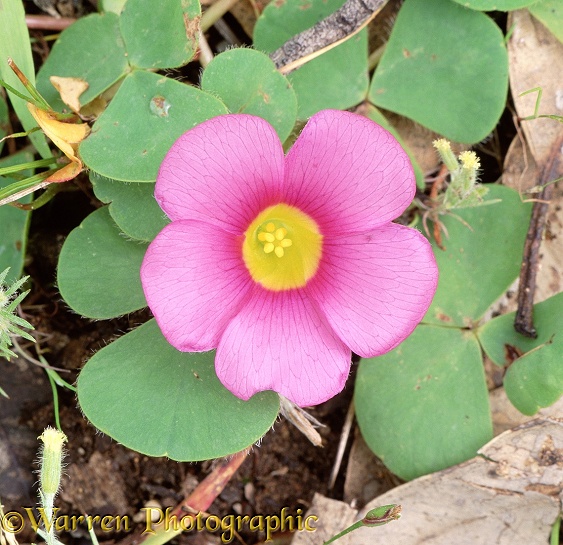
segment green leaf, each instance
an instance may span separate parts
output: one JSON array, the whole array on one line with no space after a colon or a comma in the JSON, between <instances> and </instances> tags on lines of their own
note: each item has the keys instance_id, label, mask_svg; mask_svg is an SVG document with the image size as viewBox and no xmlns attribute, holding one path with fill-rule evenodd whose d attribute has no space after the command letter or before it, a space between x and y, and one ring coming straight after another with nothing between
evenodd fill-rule
<instances>
[{"instance_id":1,"label":"green leaf","mask_svg":"<svg viewBox=\"0 0 563 545\"><path fill-rule=\"evenodd\" d=\"M523 356L515 360L509 367L504 379L504 387L509 398L518 410L527 415L533 415L542 407L546 407L556 402L563 393L563 367L560 362L563 351L563 293L560 293L534 306L534 321L538 334L538 339L530 339L516 332L513 327L515 316L515 312L494 318L482 326L477 333L484 350L494 363L501 366L511 363L506 354L508 347L514 347L522 352Z\"/></svg>"},{"instance_id":2,"label":"green leaf","mask_svg":"<svg viewBox=\"0 0 563 545\"><path fill-rule=\"evenodd\" d=\"M19 278L22 274L27 244L27 235L32 213L5 205L0 207L0 273L10 266L10 270L5 283L10 284ZM33 161L33 153L24 151L0 160L0 168ZM0 189L16 181L12 178L0 176ZM26 203L31 201L31 195L22 198L19 202ZM32 171L22 171L23 176L32 176Z\"/></svg>"},{"instance_id":3,"label":"green leaf","mask_svg":"<svg viewBox=\"0 0 563 545\"><path fill-rule=\"evenodd\" d=\"M298 118L303 120L324 108L345 109L354 106L365 99L369 83L367 57L367 30L364 29L356 35L301 67L287 76L293 87L298 99ZM270 54L293 36L314 25L320 20L339 9L346 0L287 0L283 2L270 2L257 21L254 31L254 47Z\"/></svg>"},{"instance_id":4,"label":"green leaf","mask_svg":"<svg viewBox=\"0 0 563 545\"><path fill-rule=\"evenodd\" d=\"M105 177L117 180L136 182L154 182L160 165L165 155L176 139L189 129L210 118L227 113L225 105L214 97L198 89L160 75L143 71L135 71L126 78L108 107L95 123L90 136L82 142L79 149L82 160L92 170Z\"/></svg>"},{"instance_id":5,"label":"green leaf","mask_svg":"<svg viewBox=\"0 0 563 545\"><path fill-rule=\"evenodd\" d=\"M505 107L508 85L508 58L503 35L495 23L487 15L466 9L448 0L406 0L401 8L383 56L375 72L368 97L377 106L408 117L454 141L474 143L483 139L494 129Z\"/></svg>"},{"instance_id":6,"label":"green leaf","mask_svg":"<svg viewBox=\"0 0 563 545\"><path fill-rule=\"evenodd\" d=\"M9 121L9 117L7 104L2 95L0 95L0 154L4 146L5 142L1 141L8 133Z\"/></svg>"},{"instance_id":7,"label":"green leaf","mask_svg":"<svg viewBox=\"0 0 563 545\"><path fill-rule=\"evenodd\" d=\"M120 14L127 0L99 0L98 6L100 11L105 12L112 12L118 15Z\"/></svg>"},{"instance_id":8,"label":"green leaf","mask_svg":"<svg viewBox=\"0 0 563 545\"><path fill-rule=\"evenodd\" d=\"M82 18L62 32L38 74L37 89L55 110L68 109L49 80L50 76L69 77L84 79L90 87L79 97L81 105L85 105L105 91L129 71L126 52L119 28L119 18L115 13L92 14Z\"/></svg>"},{"instance_id":9,"label":"green leaf","mask_svg":"<svg viewBox=\"0 0 563 545\"><path fill-rule=\"evenodd\" d=\"M486 200L503 199L500 203L454 211L467 225L451 216L440 216L449 236L442 239L447 251L440 250L433 242L434 251L440 275L436 294L423 322L450 326L471 327L506 290L519 274L523 248L528 226L531 204L523 204L518 193L507 187L488 184L489 190Z\"/></svg>"},{"instance_id":10,"label":"green leaf","mask_svg":"<svg viewBox=\"0 0 563 545\"><path fill-rule=\"evenodd\" d=\"M482 11L510 11L529 6L537 2L539 0L453 0L463 6L472 9Z\"/></svg>"},{"instance_id":11,"label":"green leaf","mask_svg":"<svg viewBox=\"0 0 563 545\"><path fill-rule=\"evenodd\" d=\"M529 7L530 13L544 25L548 28L553 35L561 42L563 42L563 3L559 0L542 0L535 3Z\"/></svg>"},{"instance_id":12,"label":"green leaf","mask_svg":"<svg viewBox=\"0 0 563 545\"><path fill-rule=\"evenodd\" d=\"M409 338L391 352L381 357L362 360L358 372L355 388L355 407L360 429L368 445L394 473L405 479L410 479L454 465L475 456L478 449L492 437L492 428L487 390L479 346L472 332L451 328L420 325Z\"/></svg>"},{"instance_id":13,"label":"green leaf","mask_svg":"<svg viewBox=\"0 0 563 545\"><path fill-rule=\"evenodd\" d=\"M276 130L281 141L285 141L293 129L296 120L297 110L297 101L294 91L286 78L277 71L274 64L267 56L260 52L245 48L239 48L226 51L215 57L206 68L201 79L201 89L215 95L223 101L232 113L245 113L260 116L269 122Z\"/></svg>"},{"instance_id":14,"label":"green leaf","mask_svg":"<svg viewBox=\"0 0 563 545\"><path fill-rule=\"evenodd\" d=\"M527 415L534 415L539 409L553 405L563 394L563 367L561 363L561 355L563 347L563 343L559 342L556 347L554 344L546 346L540 351L530 353L517 360L508 370L504 378L504 385L508 398L519 411Z\"/></svg>"},{"instance_id":15,"label":"green leaf","mask_svg":"<svg viewBox=\"0 0 563 545\"><path fill-rule=\"evenodd\" d=\"M151 320L98 352L85 366L78 378L78 396L81 407L88 419L103 432L130 448L151 456L166 456L179 461L195 461L226 456L241 450L259 440L273 424L278 414L280 398L273 392L261 392L245 402L232 395L217 379L214 369L214 353L181 353L166 342L155 321Z\"/></svg>"},{"instance_id":16,"label":"green leaf","mask_svg":"<svg viewBox=\"0 0 563 545\"><path fill-rule=\"evenodd\" d=\"M154 184L146 183L129 183L113 180L91 173L90 177L96 197L105 203L110 203L109 208L110 214L117 225L127 236L139 240L150 242L169 221L165 214L158 205L154 197Z\"/></svg>"},{"instance_id":17,"label":"green leaf","mask_svg":"<svg viewBox=\"0 0 563 545\"><path fill-rule=\"evenodd\" d=\"M127 0L120 17L120 26L127 50L129 62L133 67L152 69L172 68L187 64L193 57L197 48L197 36L201 14L201 8L198 0L169 0L162 2L151 0Z\"/></svg>"},{"instance_id":18,"label":"green leaf","mask_svg":"<svg viewBox=\"0 0 563 545\"><path fill-rule=\"evenodd\" d=\"M32 84L35 84L35 72L29 35L26 24L24 7L22 0L0 1L0 78L21 93L28 94L24 87L8 65L6 59L10 56ZM16 113L25 131L30 130L38 125L30 113L24 100L8 91L8 95ZM30 140L43 158L47 158L52 156L44 135L40 132L36 132L29 135Z\"/></svg>"},{"instance_id":19,"label":"green leaf","mask_svg":"<svg viewBox=\"0 0 563 545\"><path fill-rule=\"evenodd\" d=\"M59 290L66 303L74 310L84 316L95 319L108 319L143 308L146 304L139 276L139 271L147 246L137 241L129 241L124 238L111 218L107 206L93 212L76 228L68 236L60 253L57 278Z\"/></svg>"},{"instance_id":20,"label":"green leaf","mask_svg":"<svg viewBox=\"0 0 563 545\"><path fill-rule=\"evenodd\" d=\"M514 347L523 354L544 346L554 341L555 344L563 342L563 338L559 339L560 333L563 329L563 293L560 293L534 306L534 322L538 335L536 339L529 338L517 332L514 328L515 312L506 314L493 318L478 328L476 332L484 350L492 361L499 366L504 366L511 363L512 359L507 352L507 347Z\"/></svg>"}]
</instances>

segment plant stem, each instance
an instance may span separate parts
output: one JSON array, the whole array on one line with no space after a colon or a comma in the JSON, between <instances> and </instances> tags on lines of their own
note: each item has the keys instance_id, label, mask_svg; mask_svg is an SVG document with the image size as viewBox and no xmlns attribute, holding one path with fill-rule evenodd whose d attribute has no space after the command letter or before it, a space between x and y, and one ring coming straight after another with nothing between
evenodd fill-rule
<instances>
[{"instance_id":1,"label":"plant stem","mask_svg":"<svg viewBox=\"0 0 563 545\"><path fill-rule=\"evenodd\" d=\"M368 58L368 69L370 72L375 69L384 53L387 44L383 44L371 53Z\"/></svg>"},{"instance_id":2,"label":"plant stem","mask_svg":"<svg viewBox=\"0 0 563 545\"><path fill-rule=\"evenodd\" d=\"M22 210L29 211L36 210L43 206L52 200L57 193L64 189L63 184L59 183L53 183L48 185L45 191L36 199L29 203L21 203L13 202L12 205Z\"/></svg>"},{"instance_id":3,"label":"plant stem","mask_svg":"<svg viewBox=\"0 0 563 545\"><path fill-rule=\"evenodd\" d=\"M561 518L561 514L559 514L552 528L552 530L550 538L550 545L560 545L560 536Z\"/></svg>"},{"instance_id":4,"label":"plant stem","mask_svg":"<svg viewBox=\"0 0 563 545\"><path fill-rule=\"evenodd\" d=\"M24 170L38 168L42 167L46 167L57 162L57 158L51 157L53 158L43 159L39 160L6 167L0 169L0 176L3 176Z\"/></svg>"},{"instance_id":5,"label":"plant stem","mask_svg":"<svg viewBox=\"0 0 563 545\"><path fill-rule=\"evenodd\" d=\"M200 23L201 32L207 31L211 26L234 6L240 0L218 0L211 5L203 14Z\"/></svg>"}]
</instances>

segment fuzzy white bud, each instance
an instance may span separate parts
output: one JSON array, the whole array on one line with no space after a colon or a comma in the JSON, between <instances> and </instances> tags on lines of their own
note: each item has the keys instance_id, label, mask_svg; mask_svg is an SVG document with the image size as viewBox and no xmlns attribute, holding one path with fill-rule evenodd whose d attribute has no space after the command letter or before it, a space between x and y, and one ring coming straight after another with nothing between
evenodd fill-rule
<instances>
[{"instance_id":1,"label":"fuzzy white bud","mask_svg":"<svg viewBox=\"0 0 563 545\"><path fill-rule=\"evenodd\" d=\"M47 427L39 438L43 441L44 445L41 453L40 462L40 485L42 493L46 496L55 495L59 489L62 471L63 449L63 445L67 440L66 435L62 432L53 428Z\"/></svg>"}]
</instances>

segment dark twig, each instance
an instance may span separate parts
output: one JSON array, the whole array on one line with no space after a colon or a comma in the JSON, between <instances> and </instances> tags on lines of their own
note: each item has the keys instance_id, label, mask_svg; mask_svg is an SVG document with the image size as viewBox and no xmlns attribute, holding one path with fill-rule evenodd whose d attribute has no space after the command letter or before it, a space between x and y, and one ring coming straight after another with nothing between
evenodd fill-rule
<instances>
[{"instance_id":1,"label":"dark twig","mask_svg":"<svg viewBox=\"0 0 563 545\"><path fill-rule=\"evenodd\" d=\"M548 183L560 177L563 170L563 157L562 153L563 137L559 137L552 147L549 157L542 171L539 183L544 188L534 203L529 227L524 247L517 301L518 305L514 325L516 331L527 337L537 338L537 333L533 321L533 307L540 248L545 225L548 206L553 193L554 183Z\"/></svg>"},{"instance_id":2,"label":"dark twig","mask_svg":"<svg viewBox=\"0 0 563 545\"><path fill-rule=\"evenodd\" d=\"M389 0L347 0L341 8L313 26L290 39L270 55L276 66L283 73L287 73L295 69L329 49L336 46L358 32L370 22Z\"/></svg>"},{"instance_id":3,"label":"dark twig","mask_svg":"<svg viewBox=\"0 0 563 545\"><path fill-rule=\"evenodd\" d=\"M57 18L45 15L26 15L26 24L29 29L38 29L54 31L61 31L67 28L77 20L73 18L65 17Z\"/></svg>"}]
</instances>

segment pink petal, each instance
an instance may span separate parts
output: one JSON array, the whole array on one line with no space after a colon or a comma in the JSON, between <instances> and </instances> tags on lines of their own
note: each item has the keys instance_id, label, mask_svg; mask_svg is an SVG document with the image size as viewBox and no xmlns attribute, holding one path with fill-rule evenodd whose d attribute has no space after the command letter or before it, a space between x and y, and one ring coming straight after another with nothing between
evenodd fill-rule
<instances>
[{"instance_id":1,"label":"pink petal","mask_svg":"<svg viewBox=\"0 0 563 545\"><path fill-rule=\"evenodd\" d=\"M279 193L283 178L283 150L275 130L263 119L253 116L241 114L231 114L217 117L202 123L184 134L175 142L162 163L157 180L155 194L156 199L171 220L186 219L199 219L240 235L260 211L279 200Z\"/></svg>"},{"instance_id":2,"label":"pink petal","mask_svg":"<svg viewBox=\"0 0 563 545\"><path fill-rule=\"evenodd\" d=\"M248 399L256 392L271 389L281 394L300 406L306 406L318 404L332 397L342 390L349 372L351 357L350 351L333 333L322 316L299 290L272 292L257 288L252 298L227 327L218 347L215 364L218 377L227 388L242 399Z\"/></svg>"},{"instance_id":3,"label":"pink petal","mask_svg":"<svg viewBox=\"0 0 563 545\"><path fill-rule=\"evenodd\" d=\"M227 324L239 310L250 291L252 282L241 258L241 239L216 227L198 221L177 221L166 226L150 244L141 267L141 280L147 301L165 338L180 351L206 351L216 348Z\"/></svg>"},{"instance_id":4,"label":"pink petal","mask_svg":"<svg viewBox=\"0 0 563 545\"><path fill-rule=\"evenodd\" d=\"M325 238L322 261L316 275L305 289L323 310L330 324L345 344L358 354L365 357L371 357L383 354L400 344L414 329L426 313L436 289L438 277L438 272L431 246L421 233L414 229L391 223L366 233Z\"/></svg>"},{"instance_id":5,"label":"pink petal","mask_svg":"<svg viewBox=\"0 0 563 545\"><path fill-rule=\"evenodd\" d=\"M366 231L395 219L402 213L413 199L415 192L415 180L412 167L407 155L391 134L367 118L347 112L331 110L323 110L311 118L286 157L286 203L302 209L316 220L323 234L336 234Z\"/></svg>"}]
</instances>

